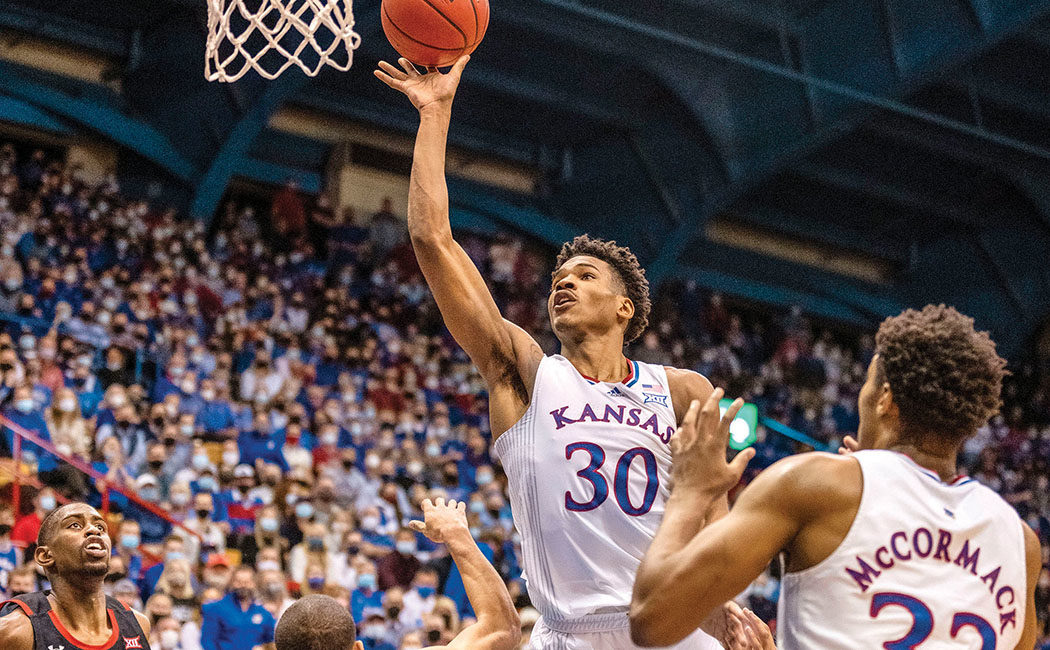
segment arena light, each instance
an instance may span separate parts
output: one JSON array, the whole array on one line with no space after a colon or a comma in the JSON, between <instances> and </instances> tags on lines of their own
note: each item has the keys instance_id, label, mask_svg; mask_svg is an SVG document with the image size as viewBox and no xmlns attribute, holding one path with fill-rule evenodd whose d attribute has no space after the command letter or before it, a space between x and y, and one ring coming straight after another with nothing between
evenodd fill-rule
<instances>
[{"instance_id":1,"label":"arena light","mask_svg":"<svg viewBox=\"0 0 1050 650\"><path fill-rule=\"evenodd\" d=\"M730 425L730 436L729 447L735 450L742 450L754 444L757 439L758 409L754 403L745 403L740 410ZM720 402L720 412L723 416L734 400L723 398Z\"/></svg>"}]
</instances>

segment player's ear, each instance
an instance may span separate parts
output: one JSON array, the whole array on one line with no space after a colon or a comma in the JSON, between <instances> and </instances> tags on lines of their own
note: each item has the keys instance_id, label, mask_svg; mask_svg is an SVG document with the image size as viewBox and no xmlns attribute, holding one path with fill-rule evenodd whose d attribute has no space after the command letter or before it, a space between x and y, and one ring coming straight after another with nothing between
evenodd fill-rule
<instances>
[{"instance_id":1,"label":"player's ear","mask_svg":"<svg viewBox=\"0 0 1050 650\"><path fill-rule=\"evenodd\" d=\"M34 559L39 566L46 570L50 568L55 562L54 556L49 547L45 545L37 546L34 552Z\"/></svg>"},{"instance_id":2,"label":"player's ear","mask_svg":"<svg viewBox=\"0 0 1050 650\"><path fill-rule=\"evenodd\" d=\"M363 644L359 639L358 642L357 640L352 648L352 650L364 650L364 648Z\"/></svg>"},{"instance_id":3,"label":"player's ear","mask_svg":"<svg viewBox=\"0 0 1050 650\"><path fill-rule=\"evenodd\" d=\"M635 307L630 298L623 297L616 313L628 321L632 319L635 313Z\"/></svg>"},{"instance_id":4,"label":"player's ear","mask_svg":"<svg viewBox=\"0 0 1050 650\"><path fill-rule=\"evenodd\" d=\"M884 382L880 388L880 393L876 405L876 412L881 417L890 417L897 418L899 413L898 408L894 401L892 391L888 382Z\"/></svg>"}]
</instances>

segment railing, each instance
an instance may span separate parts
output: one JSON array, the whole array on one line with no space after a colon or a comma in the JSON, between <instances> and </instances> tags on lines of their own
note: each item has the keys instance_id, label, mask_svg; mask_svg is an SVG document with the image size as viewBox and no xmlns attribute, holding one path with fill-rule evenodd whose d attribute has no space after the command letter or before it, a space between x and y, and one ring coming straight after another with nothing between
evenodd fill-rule
<instances>
[{"instance_id":1,"label":"railing","mask_svg":"<svg viewBox=\"0 0 1050 650\"><path fill-rule=\"evenodd\" d=\"M133 491L120 484L107 480L104 475L96 470L88 463L77 457L59 452L52 443L27 430L4 417L0 415L0 426L14 433L12 453L15 479L12 485L12 501L16 508L20 502L22 483L30 483L35 480L34 475L22 473L23 440L35 444L46 452L63 461L88 476L102 495L101 511L108 516L110 505L110 493L115 492L123 496L143 509L167 521L172 525L201 540L201 535L178 521L157 505L142 498Z\"/></svg>"}]
</instances>

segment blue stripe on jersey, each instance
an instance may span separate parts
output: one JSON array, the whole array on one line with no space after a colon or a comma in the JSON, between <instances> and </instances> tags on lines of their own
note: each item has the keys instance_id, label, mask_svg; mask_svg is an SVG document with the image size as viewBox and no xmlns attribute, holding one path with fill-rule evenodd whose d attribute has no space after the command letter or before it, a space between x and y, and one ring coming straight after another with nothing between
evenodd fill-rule
<instances>
[{"instance_id":1,"label":"blue stripe on jersey","mask_svg":"<svg viewBox=\"0 0 1050 650\"><path fill-rule=\"evenodd\" d=\"M631 381L626 384L627 387L632 387L639 379L640 371L639 366L637 361L631 361L633 368L633 377Z\"/></svg>"}]
</instances>

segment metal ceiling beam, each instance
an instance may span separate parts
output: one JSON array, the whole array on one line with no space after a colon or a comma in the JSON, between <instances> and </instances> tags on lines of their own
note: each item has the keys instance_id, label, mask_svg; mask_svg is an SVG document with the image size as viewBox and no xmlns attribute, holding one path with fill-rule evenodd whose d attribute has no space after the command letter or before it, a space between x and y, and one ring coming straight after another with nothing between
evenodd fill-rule
<instances>
[{"instance_id":1,"label":"metal ceiling beam","mask_svg":"<svg viewBox=\"0 0 1050 650\"><path fill-rule=\"evenodd\" d=\"M154 162L181 181L190 182L196 177L197 171L193 164L179 153L167 138L151 126L135 119L114 107L71 96L47 86L31 81L18 73L18 66L0 61L0 89L12 96L82 125Z\"/></svg>"},{"instance_id":2,"label":"metal ceiling beam","mask_svg":"<svg viewBox=\"0 0 1050 650\"><path fill-rule=\"evenodd\" d=\"M61 135L70 135L74 132L69 125L49 112L18 99L0 94L0 121L6 121L26 126L35 130L47 131Z\"/></svg>"},{"instance_id":3,"label":"metal ceiling beam","mask_svg":"<svg viewBox=\"0 0 1050 650\"><path fill-rule=\"evenodd\" d=\"M840 189L867 196L913 210L930 213L945 221L969 224L978 224L983 222L982 216L969 206L960 204L949 196L938 195L936 190L917 191L889 184L871 176L803 161L788 168L788 173L796 174L801 177Z\"/></svg>"}]
</instances>

